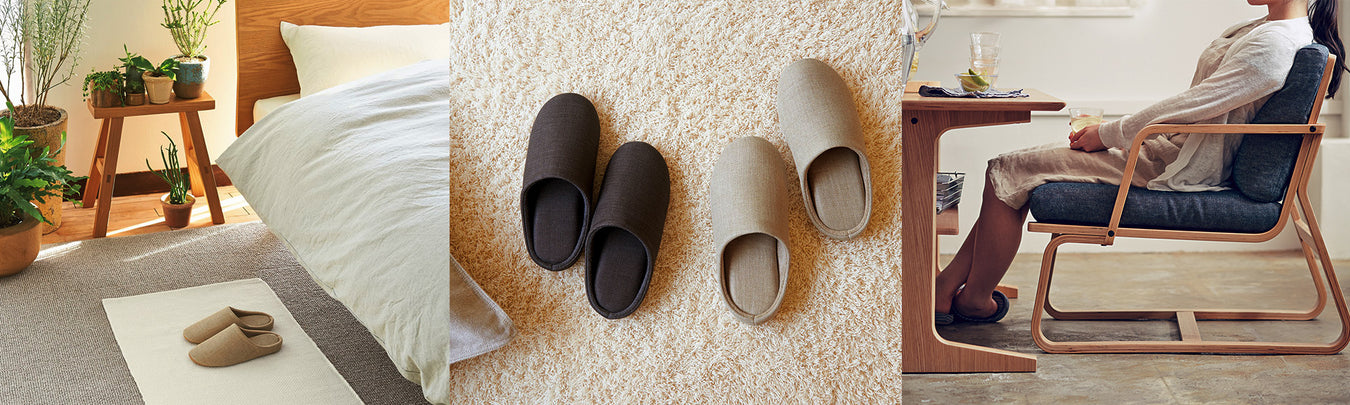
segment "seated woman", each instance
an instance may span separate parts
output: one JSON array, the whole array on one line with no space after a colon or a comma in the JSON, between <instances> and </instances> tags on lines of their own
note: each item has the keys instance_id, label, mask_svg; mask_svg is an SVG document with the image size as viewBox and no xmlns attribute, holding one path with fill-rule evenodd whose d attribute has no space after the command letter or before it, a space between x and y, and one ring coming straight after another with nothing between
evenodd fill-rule
<instances>
[{"instance_id":1,"label":"seated woman","mask_svg":"<svg viewBox=\"0 0 1350 405\"><path fill-rule=\"evenodd\" d=\"M1007 299L994 290L1016 255L1028 209L1027 202L1030 190L1048 182L1086 182L1118 185L1126 165L1127 149L1137 132L1149 124L1246 124L1269 97L1282 87L1298 49L1315 41L1326 46L1338 57L1327 97L1335 94L1344 67L1344 48L1339 38L1335 0L1280 0L1247 0L1248 4L1268 7L1268 15L1260 19L1243 22L1227 29L1202 52L1190 89L1121 119L1087 127L1070 135L1068 148L1056 143L1007 153L989 161L979 217L955 257L936 279L935 308L939 325L953 322L954 318L974 322L994 322L1007 313ZM1242 134L1171 134L1144 141L1131 185L1157 190L1184 191L1224 190L1233 156L1242 138Z\"/></svg>"}]
</instances>

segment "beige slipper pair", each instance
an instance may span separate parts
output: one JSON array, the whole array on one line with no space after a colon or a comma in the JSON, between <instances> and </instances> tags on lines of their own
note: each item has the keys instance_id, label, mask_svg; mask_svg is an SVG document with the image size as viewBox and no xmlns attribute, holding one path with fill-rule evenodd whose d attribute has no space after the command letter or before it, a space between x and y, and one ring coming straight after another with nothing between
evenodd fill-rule
<instances>
[{"instance_id":1,"label":"beige slipper pair","mask_svg":"<svg viewBox=\"0 0 1350 405\"><path fill-rule=\"evenodd\" d=\"M723 297L736 319L751 324L758 324L772 317L782 303L788 281L790 256L788 172L776 147L764 138L749 136L734 140L724 148L713 170L709 193L714 241L717 245L718 279ZM835 239L845 240L858 236L868 224L872 204L870 172L860 123L850 90L837 72L818 59L802 59L784 68L779 80L778 116L782 132L796 164L806 211L811 222L824 234Z\"/></svg>"},{"instance_id":2,"label":"beige slipper pair","mask_svg":"<svg viewBox=\"0 0 1350 405\"><path fill-rule=\"evenodd\" d=\"M184 329L183 335L186 340L198 345L189 351L189 358L198 365L210 367L220 367L233 365L275 353L281 349L282 339L278 334L271 332L274 322L273 317L263 312L241 310L230 307L226 307Z\"/></svg>"}]
</instances>

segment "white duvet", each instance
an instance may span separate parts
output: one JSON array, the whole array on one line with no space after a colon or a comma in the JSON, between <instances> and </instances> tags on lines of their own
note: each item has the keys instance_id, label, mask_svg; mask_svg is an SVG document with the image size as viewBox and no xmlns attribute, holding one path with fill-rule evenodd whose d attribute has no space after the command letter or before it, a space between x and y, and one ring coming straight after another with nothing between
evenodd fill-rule
<instances>
[{"instance_id":1,"label":"white duvet","mask_svg":"<svg viewBox=\"0 0 1350 405\"><path fill-rule=\"evenodd\" d=\"M320 286L346 306L376 336L405 377L422 385L426 398L433 403L449 402L449 364L501 347L513 334L509 319L453 262L449 254L449 93L448 60L423 62L332 88L283 105L246 131L217 161L270 230L283 240Z\"/></svg>"}]
</instances>

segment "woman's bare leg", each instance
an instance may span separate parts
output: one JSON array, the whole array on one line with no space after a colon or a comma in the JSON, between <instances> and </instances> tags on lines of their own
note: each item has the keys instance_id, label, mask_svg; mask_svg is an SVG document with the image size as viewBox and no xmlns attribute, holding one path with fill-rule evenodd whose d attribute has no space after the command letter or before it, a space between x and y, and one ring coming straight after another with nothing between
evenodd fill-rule
<instances>
[{"instance_id":1,"label":"woman's bare leg","mask_svg":"<svg viewBox=\"0 0 1350 405\"><path fill-rule=\"evenodd\" d=\"M950 306L956 295L957 290L965 283L970 271L975 244L978 239L977 235L980 228L980 221L977 217L976 222L953 259L937 276L935 280L935 312L950 313Z\"/></svg>"},{"instance_id":2,"label":"woman's bare leg","mask_svg":"<svg viewBox=\"0 0 1350 405\"><path fill-rule=\"evenodd\" d=\"M1011 208L996 197L987 172L980 213L975 225L952 262L938 277L936 282L935 309L939 312L951 312L950 306L955 305L958 312L974 317L990 316L998 309L992 298L993 291L1008 269L1017 252L1022 235L1021 228L1028 210ZM956 294L956 289L965 284L960 294ZM954 296L953 301L944 300Z\"/></svg>"}]
</instances>

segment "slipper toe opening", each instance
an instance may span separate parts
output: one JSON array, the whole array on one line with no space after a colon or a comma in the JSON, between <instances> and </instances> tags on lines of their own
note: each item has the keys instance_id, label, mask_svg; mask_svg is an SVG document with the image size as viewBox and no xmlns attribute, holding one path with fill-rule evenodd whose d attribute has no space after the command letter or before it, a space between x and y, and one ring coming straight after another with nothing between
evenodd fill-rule
<instances>
[{"instance_id":1,"label":"slipper toe opening","mask_svg":"<svg viewBox=\"0 0 1350 405\"><path fill-rule=\"evenodd\" d=\"M530 235L535 257L543 266L552 270L559 270L573 263L577 257L582 236L585 230L586 216L586 201L577 188L561 179L545 179L535 184L530 190L526 199L532 203L528 209L531 223Z\"/></svg>"},{"instance_id":2,"label":"slipper toe opening","mask_svg":"<svg viewBox=\"0 0 1350 405\"><path fill-rule=\"evenodd\" d=\"M592 236L590 258L594 275L594 301L598 307L599 312L607 317L621 317L625 315L639 303L644 293L647 280L648 259L646 249L638 238L629 232L616 228L607 228L596 231Z\"/></svg>"},{"instance_id":3,"label":"slipper toe opening","mask_svg":"<svg viewBox=\"0 0 1350 405\"><path fill-rule=\"evenodd\" d=\"M753 318L759 318L772 310L781 290L779 270L779 243L777 239L769 235L761 233L754 233L741 236L729 242L723 253L723 263L730 303L738 309Z\"/></svg>"},{"instance_id":4,"label":"slipper toe opening","mask_svg":"<svg viewBox=\"0 0 1350 405\"><path fill-rule=\"evenodd\" d=\"M816 214L823 226L832 230L846 233L858 227L867 217L867 196L865 180L859 157L853 150L838 146L823 153L807 169L807 182Z\"/></svg>"}]
</instances>

